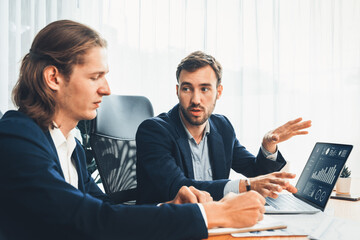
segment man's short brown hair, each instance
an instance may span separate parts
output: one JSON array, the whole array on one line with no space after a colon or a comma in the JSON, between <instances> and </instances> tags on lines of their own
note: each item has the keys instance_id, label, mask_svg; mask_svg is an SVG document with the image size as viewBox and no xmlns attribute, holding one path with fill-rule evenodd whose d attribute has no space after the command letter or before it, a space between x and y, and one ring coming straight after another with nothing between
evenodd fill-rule
<instances>
[{"instance_id":1,"label":"man's short brown hair","mask_svg":"<svg viewBox=\"0 0 360 240\"><path fill-rule=\"evenodd\" d=\"M205 53L201 51L196 51L192 53L191 53L180 62L177 68L176 74L177 82L179 82L179 80L180 74L182 70L185 70L189 72L193 72L203 67L207 66L211 66L215 73L217 78L217 84L218 86L221 82L222 74L222 68L220 63L212 56Z\"/></svg>"}]
</instances>

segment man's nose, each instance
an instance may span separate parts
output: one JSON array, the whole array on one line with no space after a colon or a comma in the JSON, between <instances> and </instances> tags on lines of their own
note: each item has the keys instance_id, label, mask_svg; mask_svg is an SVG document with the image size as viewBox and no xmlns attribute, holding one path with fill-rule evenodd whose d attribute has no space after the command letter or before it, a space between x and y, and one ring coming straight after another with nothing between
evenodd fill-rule
<instances>
[{"instance_id":1,"label":"man's nose","mask_svg":"<svg viewBox=\"0 0 360 240\"><path fill-rule=\"evenodd\" d=\"M99 91L98 89L99 94L104 95L110 95L111 93L111 91L108 83L106 79L104 77L104 81L102 85L99 89Z\"/></svg>"},{"instance_id":2,"label":"man's nose","mask_svg":"<svg viewBox=\"0 0 360 240\"><path fill-rule=\"evenodd\" d=\"M201 101L201 95L199 91L195 90L193 93L192 98L191 100L194 105L199 105Z\"/></svg>"}]
</instances>

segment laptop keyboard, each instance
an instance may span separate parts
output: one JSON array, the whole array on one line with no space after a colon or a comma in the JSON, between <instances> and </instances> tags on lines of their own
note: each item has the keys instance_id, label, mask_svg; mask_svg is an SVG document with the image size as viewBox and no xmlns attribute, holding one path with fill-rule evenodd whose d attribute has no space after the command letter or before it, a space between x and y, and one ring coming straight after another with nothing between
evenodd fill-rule
<instances>
[{"instance_id":1,"label":"laptop keyboard","mask_svg":"<svg viewBox=\"0 0 360 240\"><path fill-rule=\"evenodd\" d=\"M288 210L312 210L315 208L310 205L298 199L291 194L279 194L278 198L274 199L269 197L266 198L266 205L269 205L275 208L275 209Z\"/></svg>"}]
</instances>

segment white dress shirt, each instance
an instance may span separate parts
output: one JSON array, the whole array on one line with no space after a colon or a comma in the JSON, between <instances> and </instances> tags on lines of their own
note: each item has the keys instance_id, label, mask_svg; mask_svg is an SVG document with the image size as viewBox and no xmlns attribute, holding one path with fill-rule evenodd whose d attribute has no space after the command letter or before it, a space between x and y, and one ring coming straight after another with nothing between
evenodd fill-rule
<instances>
[{"instance_id":1,"label":"white dress shirt","mask_svg":"<svg viewBox=\"0 0 360 240\"><path fill-rule=\"evenodd\" d=\"M65 137L59 128L55 127L54 129L49 129L52 138L57 151L58 156L63 174L66 182L70 184L76 188L78 188L78 177L76 169L74 162L71 157L74 150L76 146L75 135L74 130L70 131L70 132L67 138L65 138Z\"/></svg>"}]
</instances>

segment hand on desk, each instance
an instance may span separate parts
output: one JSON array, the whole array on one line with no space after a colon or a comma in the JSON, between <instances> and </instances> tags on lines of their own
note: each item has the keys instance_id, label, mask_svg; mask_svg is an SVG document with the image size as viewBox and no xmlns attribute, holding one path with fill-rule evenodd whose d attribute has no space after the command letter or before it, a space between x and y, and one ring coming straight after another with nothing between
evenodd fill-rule
<instances>
[{"instance_id":1,"label":"hand on desk","mask_svg":"<svg viewBox=\"0 0 360 240\"><path fill-rule=\"evenodd\" d=\"M253 226L259 221L263 219L263 215L265 211L265 199L259 193L252 191L240 194L231 193L227 194L224 198L217 202L214 202L212 198L208 192L199 190L192 186L189 187L183 186L179 191L174 200L166 203L180 204L187 203L202 203L203 206L206 213L208 224L208 228L221 227L232 227L236 228Z\"/></svg>"},{"instance_id":2,"label":"hand on desk","mask_svg":"<svg viewBox=\"0 0 360 240\"><path fill-rule=\"evenodd\" d=\"M250 181L251 189L256 191L262 195L264 197L266 197L277 198L278 196L277 192L281 192L282 190L286 190L292 193L296 193L297 189L292 185L291 185L287 179L291 179L295 178L296 175L291 173L283 172L275 172L269 174L256 177L252 178L250 178Z\"/></svg>"},{"instance_id":3,"label":"hand on desk","mask_svg":"<svg viewBox=\"0 0 360 240\"><path fill-rule=\"evenodd\" d=\"M208 192L199 190L192 186L188 187L186 186L182 186L173 200L165 203L179 204L190 203L203 203L213 201L213 199L209 193Z\"/></svg>"},{"instance_id":4,"label":"hand on desk","mask_svg":"<svg viewBox=\"0 0 360 240\"><path fill-rule=\"evenodd\" d=\"M263 219L263 215L265 211L265 199L258 193L254 191L250 191L245 193L240 194L230 193L226 195L223 199L218 202L208 202L203 204L206 214L208 222L208 228L221 227L231 227L236 228L249 227L255 225L259 221Z\"/></svg>"}]
</instances>

